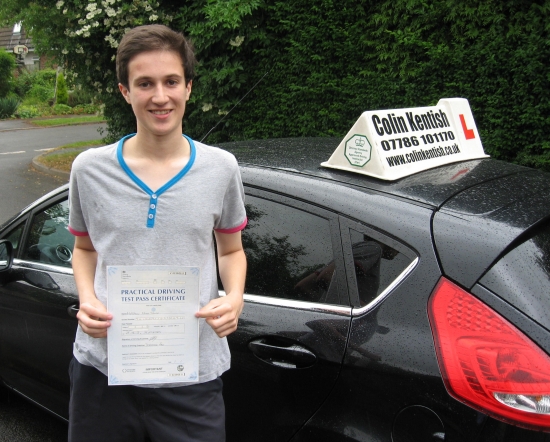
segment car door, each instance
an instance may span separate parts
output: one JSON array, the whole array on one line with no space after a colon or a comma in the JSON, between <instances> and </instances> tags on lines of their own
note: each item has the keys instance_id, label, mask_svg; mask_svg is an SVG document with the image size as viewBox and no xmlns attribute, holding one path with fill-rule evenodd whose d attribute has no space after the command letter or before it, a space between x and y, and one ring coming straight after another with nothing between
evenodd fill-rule
<instances>
[{"instance_id":1,"label":"car door","mask_svg":"<svg viewBox=\"0 0 550 442\"><path fill-rule=\"evenodd\" d=\"M243 232L243 243L247 256L248 268L244 308L237 331L228 337L232 355L232 367L224 376L224 396L226 404L228 440L241 442L261 440L265 442L288 440L319 408L337 380L345 351L351 315L345 277L338 221L336 214L308 204L261 190L248 188L246 203L249 224Z\"/></svg>"},{"instance_id":2,"label":"car door","mask_svg":"<svg viewBox=\"0 0 550 442\"><path fill-rule=\"evenodd\" d=\"M65 196L44 204L33 210L26 224L20 224L6 237L18 240L14 263L11 270L0 275L0 375L6 383L28 397L63 417L67 417L67 407L69 390L68 367L72 354L72 345L77 324L75 317L78 303L76 289L72 275L71 262L74 239L67 229L68 219L68 204Z\"/></svg>"}]
</instances>

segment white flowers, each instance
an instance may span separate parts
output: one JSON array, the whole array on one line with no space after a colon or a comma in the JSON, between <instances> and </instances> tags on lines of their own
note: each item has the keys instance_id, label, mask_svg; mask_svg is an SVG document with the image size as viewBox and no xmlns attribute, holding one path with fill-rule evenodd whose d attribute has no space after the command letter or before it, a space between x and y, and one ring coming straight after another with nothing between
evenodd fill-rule
<instances>
[{"instance_id":1,"label":"white flowers","mask_svg":"<svg viewBox=\"0 0 550 442\"><path fill-rule=\"evenodd\" d=\"M205 103L204 105L203 103L202 110L203 112L207 112L211 110L213 106L211 103Z\"/></svg>"},{"instance_id":2,"label":"white flowers","mask_svg":"<svg viewBox=\"0 0 550 442\"><path fill-rule=\"evenodd\" d=\"M149 18L150 21L156 21L158 18L158 16L154 14L152 14Z\"/></svg>"},{"instance_id":3,"label":"white flowers","mask_svg":"<svg viewBox=\"0 0 550 442\"><path fill-rule=\"evenodd\" d=\"M118 41L111 35L109 35L105 37L105 40L109 43L112 48L118 48Z\"/></svg>"},{"instance_id":4,"label":"white flowers","mask_svg":"<svg viewBox=\"0 0 550 442\"><path fill-rule=\"evenodd\" d=\"M229 44L234 47L238 47L244 42L245 38L244 36L238 36L233 39L229 41Z\"/></svg>"},{"instance_id":5,"label":"white flowers","mask_svg":"<svg viewBox=\"0 0 550 442\"><path fill-rule=\"evenodd\" d=\"M59 0L56 4L56 8L59 9L64 5L64 1L63 0Z\"/></svg>"}]
</instances>

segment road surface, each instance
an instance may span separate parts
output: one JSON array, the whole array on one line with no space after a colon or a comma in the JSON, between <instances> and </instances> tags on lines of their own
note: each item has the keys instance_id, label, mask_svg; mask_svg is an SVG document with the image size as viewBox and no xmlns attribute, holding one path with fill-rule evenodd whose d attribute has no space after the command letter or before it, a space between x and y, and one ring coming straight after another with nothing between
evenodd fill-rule
<instances>
[{"instance_id":1,"label":"road surface","mask_svg":"<svg viewBox=\"0 0 550 442\"><path fill-rule=\"evenodd\" d=\"M0 208L0 225L12 216L39 197L68 181L65 177L57 177L37 171L30 165L33 158L48 149L73 142L100 139L98 128L106 126L102 124L97 124L44 128L37 128L19 123L18 127L9 120L0 122L0 189L2 193Z\"/></svg>"}]
</instances>

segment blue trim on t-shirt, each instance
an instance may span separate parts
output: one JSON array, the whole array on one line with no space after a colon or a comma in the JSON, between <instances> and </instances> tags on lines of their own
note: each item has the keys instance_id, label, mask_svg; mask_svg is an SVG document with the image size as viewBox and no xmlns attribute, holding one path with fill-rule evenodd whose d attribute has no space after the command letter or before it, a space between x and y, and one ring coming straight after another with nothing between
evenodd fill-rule
<instances>
[{"instance_id":1,"label":"blue trim on t-shirt","mask_svg":"<svg viewBox=\"0 0 550 442\"><path fill-rule=\"evenodd\" d=\"M123 145L126 140L136 135L134 134L129 134L120 140L117 147L117 158L121 167L132 180L145 192L150 196L149 207L147 218L147 228L153 228L154 226L156 215L156 211L158 204L158 197L178 182L190 170L194 163L196 156L196 149L193 140L184 134L181 135L189 142L190 148L190 157L184 168L176 175L165 184L159 188L156 192L150 189L140 178L136 176L126 163L123 157Z\"/></svg>"}]
</instances>

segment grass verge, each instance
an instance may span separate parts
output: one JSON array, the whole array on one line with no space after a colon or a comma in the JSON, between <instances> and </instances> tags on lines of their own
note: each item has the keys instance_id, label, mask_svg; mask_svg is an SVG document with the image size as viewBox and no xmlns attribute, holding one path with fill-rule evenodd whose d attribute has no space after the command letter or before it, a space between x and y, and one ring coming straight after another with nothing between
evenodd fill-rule
<instances>
[{"instance_id":1,"label":"grass verge","mask_svg":"<svg viewBox=\"0 0 550 442\"><path fill-rule=\"evenodd\" d=\"M44 127L58 126L75 125L87 123L96 123L105 121L103 116L87 115L86 116L68 117L59 118L37 119L30 121L33 125Z\"/></svg>"},{"instance_id":2,"label":"grass verge","mask_svg":"<svg viewBox=\"0 0 550 442\"><path fill-rule=\"evenodd\" d=\"M104 145L103 139L96 139L98 140L83 141L67 144L51 150L46 154L42 156L37 160L44 166L67 172L70 172L72 164L77 155L89 148Z\"/></svg>"}]
</instances>

